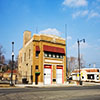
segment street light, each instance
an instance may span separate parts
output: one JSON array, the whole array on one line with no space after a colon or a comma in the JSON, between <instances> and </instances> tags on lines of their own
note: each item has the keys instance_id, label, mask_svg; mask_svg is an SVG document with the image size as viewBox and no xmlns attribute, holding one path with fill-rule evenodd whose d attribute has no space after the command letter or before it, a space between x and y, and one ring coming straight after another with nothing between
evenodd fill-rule
<instances>
[{"instance_id":1,"label":"street light","mask_svg":"<svg viewBox=\"0 0 100 100\"><path fill-rule=\"evenodd\" d=\"M79 40L79 38L77 42L78 44L78 59L79 71L79 84L82 85L80 73L80 42L81 42L85 43L85 39Z\"/></svg>"},{"instance_id":2,"label":"street light","mask_svg":"<svg viewBox=\"0 0 100 100\"><path fill-rule=\"evenodd\" d=\"M11 81L10 86L11 86L15 85L13 83L13 72L14 60L14 42L12 42L12 60L11 73Z\"/></svg>"}]
</instances>

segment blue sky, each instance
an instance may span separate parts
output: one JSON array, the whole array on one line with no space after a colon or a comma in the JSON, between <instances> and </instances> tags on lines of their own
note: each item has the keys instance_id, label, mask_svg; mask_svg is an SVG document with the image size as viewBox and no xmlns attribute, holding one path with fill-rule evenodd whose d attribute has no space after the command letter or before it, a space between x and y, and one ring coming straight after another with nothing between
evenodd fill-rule
<instances>
[{"instance_id":1,"label":"blue sky","mask_svg":"<svg viewBox=\"0 0 100 100\"><path fill-rule=\"evenodd\" d=\"M68 56L73 56L77 57L77 43L76 43L78 38L81 39L85 38L86 39L86 43L85 44L81 43L81 53L86 63L86 65L96 63L96 67L100 67L100 0L0 0L0 44L3 45L4 50L6 51L5 55L7 59L11 59L11 42L14 41L15 43L15 54L17 57L19 49L22 47L23 41L23 33L25 30L29 30L32 32L32 36L35 32L36 34L36 27L38 27L38 34L40 33L44 33L55 34L65 38L65 34L64 33L65 29L65 24L67 24L67 30L68 38L67 36L68 42Z\"/></svg>"}]
</instances>

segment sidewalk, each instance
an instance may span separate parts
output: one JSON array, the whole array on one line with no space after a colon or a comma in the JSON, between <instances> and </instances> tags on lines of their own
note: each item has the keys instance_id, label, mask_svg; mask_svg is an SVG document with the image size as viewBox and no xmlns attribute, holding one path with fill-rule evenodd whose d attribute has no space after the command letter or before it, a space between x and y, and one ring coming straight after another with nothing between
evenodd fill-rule
<instances>
[{"instance_id":1,"label":"sidewalk","mask_svg":"<svg viewBox=\"0 0 100 100\"><path fill-rule=\"evenodd\" d=\"M0 84L0 88L7 88L11 86L8 84Z\"/></svg>"},{"instance_id":2,"label":"sidewalk","mask_svg":"<svg viewBox=\"0 0 100 100\"><path fill-rule=\"evenodd\" d=\"M96 85L100 85L100 83L90 82L83 82L84 87L85 86Z\"/></svg>"},{"instance_id":3,"label":"sidewalk","mask_svg":"<svg viewBox=\"0 0 100 100\"><path fill-rule=\"evenodd\" d=\"M42 84L44 85L40 85L26 84L16 84L15 87L38 87L36 88L43 87L66 87L79 86L87 86L100 85L100 83L87 82L83 82L83 84L81 85L77 85L77 83L72 83L70 84L66 82L65 84L56 84L46 85Z\"/></svg>"},{"instance_id":4,"label":"sidewalk","mask_svg":"<svg viewBox=\"0 0 100 100\"><path fill-rule=\"evenodd\" d=\"M1 81L0 79L0 88L12 88L16 86L10 86L10 82L8 81Z\"/></svg>"},{"instance_id":5,"label":"sidewalk","mask_svg":"<svg viewBox=\"0 0 100 100\"><path fill-rule=\"evenodd\" d=\"M57 84L45 85L35 85L31 84L33 85L29 84L17 84L14 86L19 87L38 87L36 88L41 87L65 87L74 86L78 86L75 84L69 84L65 83L67 84Z\"/></svg>"}]
</instances>

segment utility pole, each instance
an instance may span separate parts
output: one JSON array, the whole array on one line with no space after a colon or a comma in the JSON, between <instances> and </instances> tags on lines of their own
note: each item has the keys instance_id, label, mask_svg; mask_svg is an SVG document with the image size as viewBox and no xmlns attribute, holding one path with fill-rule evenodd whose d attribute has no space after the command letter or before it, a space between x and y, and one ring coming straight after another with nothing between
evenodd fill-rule
<instances>
[{"instance_id":1,"label":"utility pole","mask_svg":"<svg viewBox=\"0 0 100 100\"><path fill-rule=\"evenodd\" d=\"M66 75L68 79L68 65L67 52L67 24L65 24L65 36L66 48Z\"/></svg>"},{"instance_id":2,"label":"utility pole","mask_svg":"<svg viewBox=\"0 0 100 100\"><path fill-rule=\"evenodd\" d=\"M13 72L14 60L14 42L12 42L12 60L11 73L11 81L10 86L11 86L15 85L13 83Z\"/></svg>"},{"instance_id":3,"label":"utility pole","mask_svg":"<svg viewBox=\"0 0 100 100\"><path fill-rule=\"evenodd\" d=\"M79 40L77 41L78 45L78 59L79 71L79 82L81 82L80 71L80 41Z\"/></svg>"},{"instance_id":4,"label":"utility pole","mask_svg":"<svg viewBox=\"0 0 100 100\"><path fill-rule=\"evenodd\" d=\"M80 69L80 42L82 42L82 40L85 44L85 39L79 40L79 38L77 42L78 44L78 59L79 71L79 84L82 85L81 77L80 73L81 75L80 71L81 67Z\"/></svg>"}]
</instances>

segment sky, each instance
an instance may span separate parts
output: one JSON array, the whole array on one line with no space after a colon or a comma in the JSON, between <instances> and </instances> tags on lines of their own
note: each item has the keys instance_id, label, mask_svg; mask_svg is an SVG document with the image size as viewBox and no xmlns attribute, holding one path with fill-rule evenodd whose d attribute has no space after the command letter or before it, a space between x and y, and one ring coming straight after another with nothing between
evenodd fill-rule
<instances>
[{"instance_id":1,"label":"sky","mask_svg":"<svg viewBox=\"0 0 100 100\"><path fill-rule=\"evenodd\" d=\"M41 33L54 34L63 38L67 39L67 50L68 57L72 56L77 57L77 40L85 39L87 41L84 43L81 42L80 47L81 45L81 54L87 67L90 63L92 66L95 62L96 66L100 68L100 0L0 0L0 43L3 47L5 54L6 59L11 59L11 54L12 46L11 44L13 40L15 43L14 47L15 46L14 50L15 54L15 59L18 54L18 52L23 45L23 33L26 29L32 32L32 36L35 33L39 34ZM67 29L66 27L67 33L67 37L65 37L65 24L67 24Z\"/></svg>"}]
</instances>

